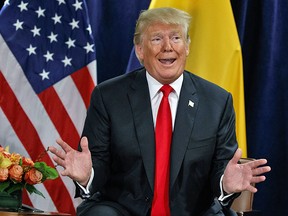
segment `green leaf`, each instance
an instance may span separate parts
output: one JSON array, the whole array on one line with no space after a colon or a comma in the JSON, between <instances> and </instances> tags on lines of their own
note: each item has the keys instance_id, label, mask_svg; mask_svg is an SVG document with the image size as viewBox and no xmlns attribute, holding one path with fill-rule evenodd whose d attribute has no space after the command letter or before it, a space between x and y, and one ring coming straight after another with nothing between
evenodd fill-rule
<instances>
[{"instance_id":1,"label":"green leaf","mask_svg":"<svg viewBox=\"0 0 288 216\"><path fill-rule=\"evenodd\" d=\"M24 184L20 183L14 184L12 183L7 191L9 194L13 193L15 191L22 190L24 188Z\"/></svg>"},{"instance_id":2,"label":"green leaf","mask_svg":"<svg viewBox=\"0 0 288 216\"><path fill-rule=\"evenodd\" d=\"M25 187L26 189L29 193L30 194L34 193L39 195L43 197L44 198L46 197L38 190L32 185L26 184Z\"/></svg>"},{"instance_id":3,"label":"green leaf","mask_svg":"<svg viewBox=\"0 0 288 216\"><path fill-rule=\"evenodd\" d=\"M38 170L43 174L43 180L41 181L45 181L47 179L53 179L51 180L58 178L59 176L59 175L56 169L49 166L44 162L35 162L34 167Z\"/></svg>"},{"instance_id":4,"label":"green leaf","mask_svg":"<svg viewBox=\"0 0 288 216\"><path fill-rule=\"evenodd\" d=\"M4 192L6 188L7 189L10 185L10 181L4 181L6 182L1 182L0 185L0 192Z\"/></svg>"},{"instance_id":5,"label":"green leaf","mask_svg":"<svg viewBox=\"0 0 288 216\"><path fill-rule=\"evenodd\" d=\"M24 184L22 183L15 183L12 181L4 181L6 182L1 182L0 185L0 192L5 192L9 194L10 194L16 191L21 190L24 188Z\"/></svg>"}]
</instances>

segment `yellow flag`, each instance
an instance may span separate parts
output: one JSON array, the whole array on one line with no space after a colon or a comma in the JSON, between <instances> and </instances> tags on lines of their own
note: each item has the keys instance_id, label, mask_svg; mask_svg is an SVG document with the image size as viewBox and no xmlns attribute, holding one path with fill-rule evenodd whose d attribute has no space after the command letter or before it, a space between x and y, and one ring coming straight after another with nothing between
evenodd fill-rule
<instances>
[{"instance_id":1,"label":"yellow flag","mask_svg":"<svg viewBox=\"0 0 288 216\"><path fill-rule=\"evenodd\" d=\"M243 152L242 157L247 157L246 138L245 108L244 99L244 83L243 78L242 55L241 48L238 36L231 5L229 0L152 0L149 8L166 7L174 7L188 12L192 17L191 27L189 33L191 38L190 53L187 60L186 69L222 87L232 93L236 115L236 133L239 146Z\"/></svg>"}]
</instances>

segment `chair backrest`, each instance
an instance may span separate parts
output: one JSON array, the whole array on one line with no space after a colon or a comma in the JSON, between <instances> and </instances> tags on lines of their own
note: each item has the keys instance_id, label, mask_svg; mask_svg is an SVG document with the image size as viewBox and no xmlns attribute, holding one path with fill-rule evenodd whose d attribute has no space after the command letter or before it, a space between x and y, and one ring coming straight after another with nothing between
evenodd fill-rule
<instances>
[{"instance_id":1,"label":"chair backrest","mask_svg":"<svg viewBox=\"0 0 288 216\"><path fill-rule=\"evenodd\" d=\"M253 193L249 191L243 191L240 196L236 198L233 202L232 206L231 207L234 211L239 212L241 212L252 211L253 207L253 203L254 193ZM250 162L251 161L256 160L252 158L241 158L239 162L242 163Z\"/></svg>"}]
</instances>

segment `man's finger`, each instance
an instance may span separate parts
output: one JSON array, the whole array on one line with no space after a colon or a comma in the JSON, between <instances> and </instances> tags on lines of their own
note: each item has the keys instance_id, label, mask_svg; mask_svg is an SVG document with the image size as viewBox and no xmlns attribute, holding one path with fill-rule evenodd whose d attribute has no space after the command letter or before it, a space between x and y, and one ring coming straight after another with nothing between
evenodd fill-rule
<instances>
[{"instance_id":1,"label":"man's finger","mask_svg":"<svg viewBox=\"0 0 288 216\"><path fill-rule=\"evenodd\" d=\"M63 150L67 153L67 152L71 151L72 148L64 141L60 138L57 138L56 141L56 143L60 145Z\"/></svg>"},{"instance_id":2,"label":"man's finger","mask_svg":"<svg viewBox=\"0 0 288 216\"><path fill-rule=\"evenodd\" d=\"M263 174L271 171L271 167L269 166L265 166L263 167L259 167L252 170L253 176L262 175Z\"/></svg>"},{"instance_id":3,"label":"man's finger","mask_svg":"<svg viewBox=\"0 0 288 216\"><path fill-rule=\"evenodd\" d=\"M251 183L258 183L262 182L266 180L266 177L264 176L255 176L257 177L253 177L251 180Z\"/></svg>"},{"instance_id":4,"label":"man's finger","mask_svg":"<svg viewBox=\"0 0 288 216\"><path fill-rule=\"evenodd\" d=\"M57 156L55 155L52 157L53 159L56 163L58 165L64 168L65 168L65 166L64 161L60 158Z\"/></svg>"},{"instance_id":5,"label":"man's finger","mask_svg":"<svg viewBox=\"0 0 288 216\"><path fill-rule=\"evenodd\" d=\"M239 148L238 148L235 153L232 159L231 158L231 162L234 164L237 164L238 162L241 158L242 154L242 150Z\"/></svg>"},{"instance_id":6,"label":"man's finger","mask_svg":"<svg viewBox=\"0 0 288 216\"><path fill-rule=\"evenodd\" d=\"M63 170L59 173L63 176L69 176L69 172L65 169Z\"/></svg>"},{"instance_id":7,"label":"man's finger","mask_svg":"<svg viewBox=\"0 0 288 216\"><path fill-rule=\"evenodd\" d=\"M66 154L61 148L60 150L54 147L49 147L49 151L59 158L63 160L65 159Z\"/></svg>"},{"instance_id":8,"label":"man's finger","mask_svg":"<svg viewBox=\"0 0 288 216\"><path fill-rule=\"evenodd\" d=\"M249 185L246 190L251 191L249 192L256 193L257 192L257 188L253 187L255 186Z\"/></svg>"},{"instance_id":9,"label":"man's finger","mask_svg":"<svg viewBox=\"0 0 288 216\"><path fill-rule=\"evenodd\" d=\"M89 152L88 141L87 136L86 138L85 136L81 138L80 144L82 151L83 152Z\"/></svg>"}]
</instances>

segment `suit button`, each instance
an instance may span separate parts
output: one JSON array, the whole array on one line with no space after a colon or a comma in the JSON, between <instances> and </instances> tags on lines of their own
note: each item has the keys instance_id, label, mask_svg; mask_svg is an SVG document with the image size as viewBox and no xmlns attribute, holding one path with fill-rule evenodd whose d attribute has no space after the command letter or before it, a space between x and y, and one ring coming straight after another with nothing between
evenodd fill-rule
<instances>
[{"instance_id":1,"label":"suit button","mask_svg":"<svg viewBox=\"0 0 288 216\"><path fill-rule=\"evenodd\" d=\"M149 197L145 197L145 201L148 202L150 201L150 198Z\"/></svg>"}]
</instances>

